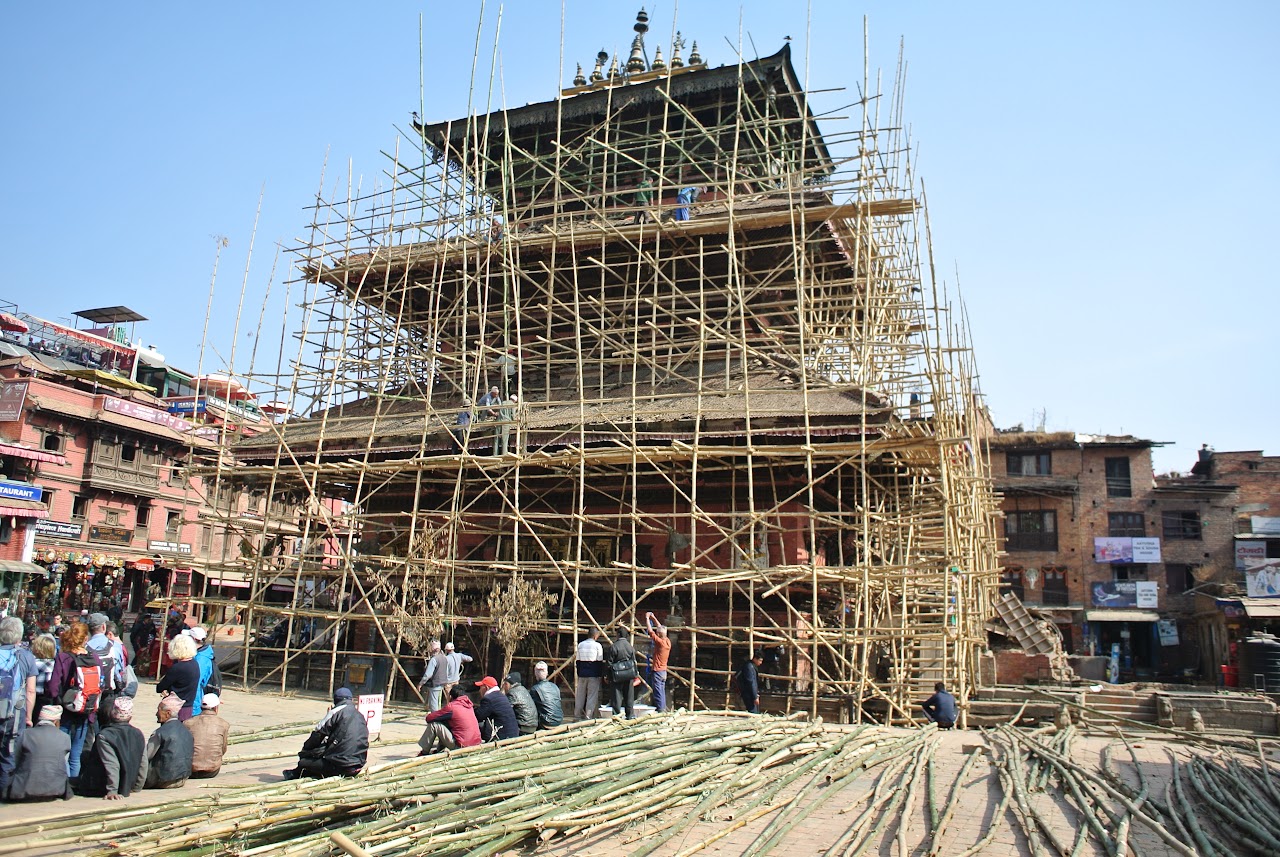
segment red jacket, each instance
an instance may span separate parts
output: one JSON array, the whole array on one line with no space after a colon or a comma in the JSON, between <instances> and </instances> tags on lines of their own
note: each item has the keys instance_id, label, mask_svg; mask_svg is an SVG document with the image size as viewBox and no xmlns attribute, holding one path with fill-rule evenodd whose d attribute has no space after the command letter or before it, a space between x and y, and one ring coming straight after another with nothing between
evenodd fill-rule
<instances>
[{"instance_id":1,"label":"red jacket","mask_svg":"<svg viewBox=\"0 0 1280 857\"><path fill-rule=\"evenodd\" d=\"M478 746L482 740L472 701L465 695L451 701L442 708L425 716L427 722L439 721L447 726L460 747Z\"/></svg>"}]
</instances>

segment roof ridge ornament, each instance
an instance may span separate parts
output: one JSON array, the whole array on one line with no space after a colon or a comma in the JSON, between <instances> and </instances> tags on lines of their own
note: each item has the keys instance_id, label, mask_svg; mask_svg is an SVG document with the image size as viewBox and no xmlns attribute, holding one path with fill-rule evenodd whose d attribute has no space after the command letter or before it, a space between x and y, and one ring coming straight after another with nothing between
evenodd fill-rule
<instances>
[{"instance_id":1,"label":"roof ridge ornament","mask_svg":"<svg viewBox=\"0 0 1280 857\"><path fill-rule=\"evenodd\" d=\"M681 51L685 45L685 41L680 31L677 31L672 43L672 58L670 64L671 69L675 70L684 67L685 63L681 56Z\"/></svg>"},{"instance_id":2,"label":"roof ridge ornament","mask_svg":"<svg viewBox=\"0 0 1280 857\"><path fill-rule=\"evenodd\" d=\"M662 55L661 46L659 45L655 47L655 55L650 67L650 70L655 71L661 71L666 70L667 67Z\"/></svg>"},{"instance_id":3,"label":"roof ridge ornament","mask_svg":"<svg viewBox=\"0 0 1280 857\"><path fill-rule=\"evenodd\" d=\"M587 82L581 63L577 63L577 70L572 84L576 87L586 86Z\"/></svg>"}]
</instances>

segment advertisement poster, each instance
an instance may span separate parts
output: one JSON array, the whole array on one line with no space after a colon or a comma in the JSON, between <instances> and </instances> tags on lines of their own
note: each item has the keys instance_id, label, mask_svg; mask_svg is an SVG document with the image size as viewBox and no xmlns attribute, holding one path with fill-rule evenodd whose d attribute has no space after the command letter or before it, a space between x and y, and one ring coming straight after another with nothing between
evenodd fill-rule
<instances>
[{"instance_id":1,"label":"advertisement poster","mask_svg":"<svg viewBox=\"0 0 1280 857\"><path fill-rule=\"evenodd\" d=\"M1266 562L1266 541L1250 541L1242 540L1235 543L1235 565L1237 570L1244 571L1249 568Z\"/></svg>"},{"instance_id":2,"label":"advertisement poster","mask_svg":"<svg viewBox=\"0 0 1280 857\"><path fill-rule=\"evenodd\" d=\"M1280 596L1280 560L1273 560L1250 567L1246 570L1247 592L1248 597L1269 597Z\"/></svg>"},{"instance_id":3,"label":"advertisement poster","mask_svg":"<svg viewBox=\"0 0 1280 857\"><path fill-rule=\"evenodd\" d=\"M0 384L0 421L22 421L22 412L29 383L25 381L19 382L11 381Z\"/></svg>"},{"instance_id":4,"label":"advertisement poster","mask_svg":"<svg viewBox=\"0 0 1280 857\"><path fill-rule=\"evenodd\" d=\"M1157 583L1153 581L1106 581L1093 583L1091 587L1092 605L1099 607L1156 609L1158 605L1158 590Z\"/></svg>"},{"instance_id":5,"label":"advertisement poster","mask_svg":"<svg viewBox=\"0 0 1280 857\"><path fill-rule=\"evenodd\" d=\"M1162 563L1159 537L1094 537L1094 561L1100 563Z\"/></svg>"},{"instance_id":6,"label":"advertisement poster","mask_svg":"<svg viewBox=\"0 0 1280 857\"><path fill-rule=\"evenodd\" d=\"M1157 622L1157 630L1161 646L1175 646L1179 645L1179 638L1176 621L1172 620L1166 620L1162 619Z\"/></svg>"},{"instance_id":7,"label":"advertisement poster","mask_svg":"<svg viewBox=\"0 0 1280 857\"><path fill-rule=\"evenodd\" d=\"M1095 537L1094 560L1099 563L1133 563L1133 539L1128 537Z\"/></svg>"},{"instance_id":8,"label":"advertisement poster","mask_svg":"<svg viewBox=\"0 0 1280 857\"><path fill-rule=\"evenodd\" d=\"M381 694L375 695L361 695L357 697L357 710L365 717L369 732L370 740L375 740L380 733L382 722L385 696Z\"/></svg>"}]
</instances>

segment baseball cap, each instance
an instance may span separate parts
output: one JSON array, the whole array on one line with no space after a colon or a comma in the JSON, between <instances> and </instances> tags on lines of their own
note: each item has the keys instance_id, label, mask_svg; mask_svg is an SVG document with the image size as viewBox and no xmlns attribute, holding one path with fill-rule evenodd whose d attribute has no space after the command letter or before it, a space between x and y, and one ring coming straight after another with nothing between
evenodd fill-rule
<instances>
[{"instance_id":1,"label":"baseball cap","mask_svg":"<svg viewBox=\"0 0 1280 857\"><path fill-rule=\"evenodd\" d=\"M522 684L522 674L516 670L507 675L504 681L509 684L514 685Z\"/></svg>"},{"instance_id":2,"label":"baseball cap","mask_svg":"<svg viewBox=\"0 0 1280 857\"><path fill-rule=\"evenodd\" d=\"M199 625L190 629L190 636L197 641L201 641L207 638L207 631L205 627Z\"/></svg>"},{"instance_id":3,"label":"baseball cap","mask_svg":"<svg viewBox=\"0 0 1280 857\"><path fill-rule=\"evenodd\" d=\"M497 687L498 685L497 681L491 676L486 676L476 683L477 688L486 691Z\"/></svg>"},{"instance_id":4,"label":"baseball cap","mask_svg":"<svg viewBox=\"0 0 1280 857\"><path fill-rule=\"evenodd\" d=\"M340 687L334 691L333 698L335 702L352 699L353 695L351 690L345 687Z\"/></svg>"},{"instance_id":5,"label":"baseball cap","mask_svg":"<svg viewBox=\"0 0 1280 857\"><path fill-rule=\"evenodd\" d=\"M104 614L96 611L95 613L89 614L87 622L90 627L95 627L104 626L109 622L108 617Z\"/></svg>"},{"instance_id":6,"label":"baseball cap","mask_svg":"<svg viewBox=\"0 0 1280 857\"><path fill-rule=\"evenodd\" d=\"M202 698L202 710L216 708L220 705L220 698L218 694L214 693L206 693Z\"/></svg>"},{"instance_id":7,"label":"baseball cap","mask_svg":"<svg viewBox=\"0 0 1280 857\"><path fill-rule=\"evenodd\" d=\"M455 647L453 642L447 642L444 647L446 651L454 651Z\"/></svg>"}]
</instances>

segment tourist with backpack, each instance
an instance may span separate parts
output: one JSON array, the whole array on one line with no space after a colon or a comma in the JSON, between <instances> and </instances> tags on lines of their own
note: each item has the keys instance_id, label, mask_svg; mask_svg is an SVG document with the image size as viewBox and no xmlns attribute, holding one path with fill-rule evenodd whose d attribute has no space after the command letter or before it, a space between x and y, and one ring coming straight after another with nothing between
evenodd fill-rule
<instances>
[{"instance_id":1,"label":"tourist with backpack","mask_svg":"<svg viewBox=\"0 0 1280 857\"><path fill-rule=\"evenodd\" d=\"M36 661L28 649L19 647L23 632L23 623L16 617L0 618L0 795L7 789L15 767L18 744L26 728L32 725L32 716L35 712Z\"/></svg>"},{"instance_id":2,"label":"tourist with backpack","mask_svg":"<svg viewBox=\"0 0 1280 857\"><path fill-rule=\"evenodd\" d=\"M47 683L48 692L61 703L64 711L60 728L71 738L71 752L69 760L69 775L74 780L79 776L80 760L88 733L96 723L96 713L101 695L102 666L97 656L88 651L86 644L89 637L89 628L85 623L75 622L63 631L60 638L61 650L56 657L53 671Z\"/></svg>"},{"instance_id":3,"label":"tourist with backpack","mask_svg":"<svg viewBox=\"0 0 1280 857\"><path fill-rule=\"evenodd\" d=\"M101 667L101 692L99 700L99 709L105 713L110 711L115 698L123 687L124 648L114 643L107 634L109 620L104 613L97 612L89 615L87 623L90 631L90 636L86 643L87 650L98 657ZM94 730L96 735L96 724Z\"/></svg>"}]
</instances>

